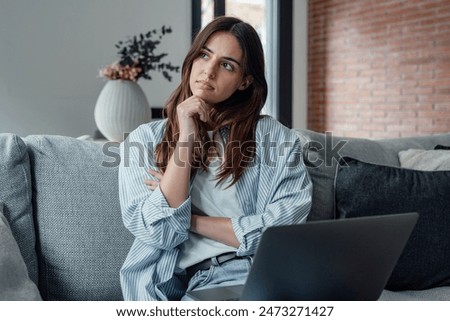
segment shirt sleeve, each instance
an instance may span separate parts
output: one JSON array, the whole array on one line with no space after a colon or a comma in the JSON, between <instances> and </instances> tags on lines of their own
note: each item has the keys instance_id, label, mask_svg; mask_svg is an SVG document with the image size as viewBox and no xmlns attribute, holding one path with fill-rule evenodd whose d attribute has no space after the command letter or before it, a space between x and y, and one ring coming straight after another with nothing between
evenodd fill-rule
<instances>
[{"instance_id":1,"label":"shirt sleeve","mask_svg":"<svg viewBox=\"0 0 450 321\"><path fill-rule=\"evenodd\" d=\"M191 215L191 201L190 197L177 208L171 208L159 187L152 191L144 184L144 179L151 178L146 169L151 168L157 170L153 157L154 149L159 141L152 132L152 127L147 124L140 127L130 134L126 140L120 145L121 161L119 167L119 195L123 221L127 229L137 238L144 243L158 249L172 249L187 239Z\"/></svg>"},{"instance_id":2,"label":"shirt sleeve","mask_svg":"<svg viewBox=\"0 0 450 321\"><path fill-rule=\"evenodd\" d=\"M253 195L255 190L245 185L243 195L239 195L242 199L243 207L253 208L255 212L232 218L232 226L240 244L237 254L242 256L254 254L258 245L263 232L268 226L297 224L305 222L311 208L312 194L312 183L302 159L302 148L300 140L292 135L282 135L276 140L270 139L277 143L270 146L266 145L259 146L264 150L260 152L257 195ZM247 204L257 199L262 205L252 206Z\"/></svg>"}]
</instances>

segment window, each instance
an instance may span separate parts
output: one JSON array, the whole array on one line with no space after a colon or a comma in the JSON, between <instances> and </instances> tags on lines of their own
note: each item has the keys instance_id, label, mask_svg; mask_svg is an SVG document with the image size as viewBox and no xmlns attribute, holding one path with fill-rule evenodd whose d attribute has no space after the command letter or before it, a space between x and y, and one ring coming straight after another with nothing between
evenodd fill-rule
<instances>
[{"instance_id":1,"label":"window","mask_svg":"<svg viewBox=\"0 0 450 321\"><path fill-rule=\"evenodd\" d=\"M292 5L292 0L192 0L192 27L193 35L214 18L223 15L228 15L235 16L253 25L260 36L265 51L266 67L266 78L268 83L269 89L268 97L264 108L263 113L271 115L288 127L292 127ZM279 93L282 88L282 94Z\"/></svg>"}]
</instances>

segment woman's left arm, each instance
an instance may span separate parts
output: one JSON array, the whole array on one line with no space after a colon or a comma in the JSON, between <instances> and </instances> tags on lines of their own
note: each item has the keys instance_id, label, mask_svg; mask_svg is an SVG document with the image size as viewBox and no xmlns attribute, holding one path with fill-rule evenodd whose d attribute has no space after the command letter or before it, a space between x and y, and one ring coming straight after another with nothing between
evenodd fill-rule
<instances>
[{"instance_id":1,"label":"woman's left arm","mask_svg":"<svg viewBox=\"0 0 450 321\"><path fill-rule=\"evenodd\" d=\"M224 244L237 248L239 248L240 244L233 229L232 222L230 218L224 217L216 217L197 215L193 214L191 217L191 225L190 230L193 232L217 241Z\"/></svg>"},{"instance_id":2,"label":"woman's left arm","mask_svg":"<svg viewBox=\"0 0 450 321\"><path fill-rule=\"evenodd\" d=\"M263 231L268 227L278 225L291 225L305 222L310 211L312 198L312 183L306 168L303 162L301 141L292 131L290 135L272 136L272 141L276 141L276 144L262 144L263 148L259 165L258 188L254 189L250 186L242 186L245 192L238 195L244 207L245 214L231 219L234 232L239 242L238 255L254 255ZM243 185L253 184L251 179ZM251 204L258 198L257 206Z\"/></svg>"}]
</instances>

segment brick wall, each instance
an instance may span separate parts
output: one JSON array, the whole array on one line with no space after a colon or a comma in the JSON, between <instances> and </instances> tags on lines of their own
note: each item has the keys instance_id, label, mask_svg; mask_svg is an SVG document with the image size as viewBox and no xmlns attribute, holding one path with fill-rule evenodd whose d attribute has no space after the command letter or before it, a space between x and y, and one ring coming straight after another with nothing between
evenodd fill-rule
<instances>
[{"instance_id":1,"label":"brick wall","mask_svg":"<svg viewBox=\"0 0 450 321\"><path fill-rule=\"evenodd\" d=\"M316 132L333 131L336 135L377 138L423 135L435 133L450 132L450 0L309 0L308 61L308 127Z\"/></svg>"}]
</instances>

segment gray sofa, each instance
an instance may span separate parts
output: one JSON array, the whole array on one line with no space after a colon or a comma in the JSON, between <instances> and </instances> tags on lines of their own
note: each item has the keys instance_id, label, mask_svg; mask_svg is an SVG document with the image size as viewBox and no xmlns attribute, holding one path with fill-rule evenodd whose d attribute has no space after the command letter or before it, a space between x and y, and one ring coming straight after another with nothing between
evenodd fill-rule
<instances>
[{"instance_id":1,"label":"gray sofa","mask_svg":"<svg viewBox=\"0 0 450 321\"><path fill-rule=\"evenodd\" d=\"M0 264L0 300L122 300L119 278L119 271L134 238L123 226L118 198L117 173L119 160L117 143L101 143L60 136L39 135L22 138L12 134L0 134L0 219ZM365 162L400 167L398 152L412 148L431 150L437 145L450 145L450 134L424 137L392 139L377 141L362 139L343 139L335 138L330 142L331 136L300 129L298 133L304 144L303 155L314 184L313 205L309 220L335 219L337 214L335 181L339 166L336 160L342 156L349 156ZM450 300L450 287L441 286L419 291L384 291L380 300Z\"/></svg>"}]
</instances>

